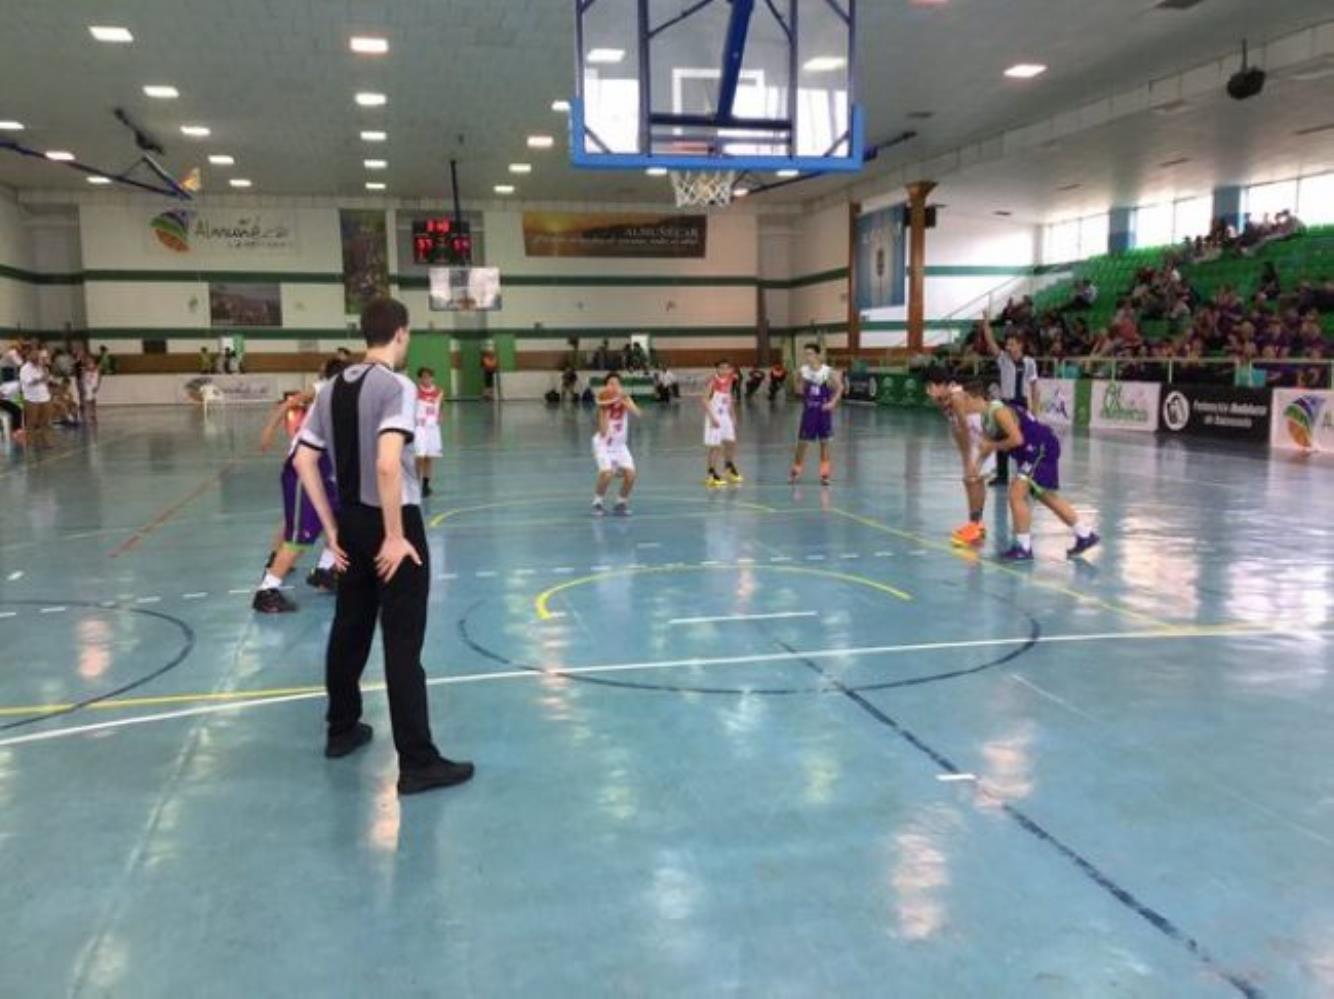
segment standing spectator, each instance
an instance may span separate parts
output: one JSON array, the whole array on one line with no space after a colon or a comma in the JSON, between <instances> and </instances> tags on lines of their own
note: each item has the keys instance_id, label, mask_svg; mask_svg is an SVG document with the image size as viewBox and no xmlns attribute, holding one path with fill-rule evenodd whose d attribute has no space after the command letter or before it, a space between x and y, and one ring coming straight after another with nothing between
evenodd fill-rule
<instances>
[{"instance_id":1,"label":"standing spectator","mask_svg":"<svg viewBox=\"0 0 1334 999\"><path fill-rule=\"evenodd\" d=\"M97 365L93 363L91 358L86 358L79 375L81 387L81 402L85 423L94 424L98 423L97 400L102 379L102 375Z\"/></svg>"},{"instance_id":2,"label":"standing spectator","mask_svg":"<svg viewBox=\"0 0 1334 999\"><path fill-rule=\"evenodd\" d=\"M200 347L199 366L199 372L202 376L214 373L214 359L207 346Z\"/></svg>"},{"instance_id":3,"label":"standing spectator","mask_svg":"<svg viewBox=\"0 0 1334 999\"><path fill-rule=\"evenodd\" d=\"M775 400L785 388L788 378L788 372L782 359L781 354L775 358L771 365L768 375L769 382L768 397L770 401Z\"/></svg>"},{"instance_id":4,"label":"standing spectator","mask_svg":"<svg viewBox=\"0 0 1334 999\"><path fill-rule=\"evenodd\" d=\"M489 345L484 348L481 357L481 364L484 381L483 396L484 400L494 401L497 397L499 369L499 362L493 347Z\"/></svg>"},{"instance_id":5,"label":"standing spectator","mask_svg":"<svg viewBox=\"0 0 1334 999\"><path fill-rule=\"evenodd\" d=\"M325 663L328 698L326 758L344 757L370 742L373 732L362 720L361 677L370 653L378 619L381 624L390 715L399 763L398 791L401 796L462 783L473 777L473 764L443 759L432 740L425 676L420 657L426 630L431 574L412 442L416 423L416 391L412 382L397 372L406 361L410 339L408 311L400 302L389 298L373 299L362 312L361 326L367 347L365 361L343 370L317 398L301 432L293 464L325 530L328 544L343 567ZM319 469L318 453L327 450L333 462L340 502L336 523Z\"/></svg>"},{"instance_id":6,"label":"standing spectator","mask_svg":"<svg viewBox=\"0 0 1334 999\"><path fill-rule=\"evenodd\" d=\"M97 360L98 372L103 376L111 375L115 373L115 359L108 351L104 344L98 349Z\"/></svg>"},{"instance_id":7,"label":"standing spectator","mask_svg":"<svg viewBox=\"0 0 1334 999\"><path fill-rule=\"evenodd\" d=\"M51 374L46 363L45 351L33 343L27 349L24 363L20 370L19 381L25 407L27 438L34 447L50 444L49 430L52 410Z\"/></svg>"}]
</instances>

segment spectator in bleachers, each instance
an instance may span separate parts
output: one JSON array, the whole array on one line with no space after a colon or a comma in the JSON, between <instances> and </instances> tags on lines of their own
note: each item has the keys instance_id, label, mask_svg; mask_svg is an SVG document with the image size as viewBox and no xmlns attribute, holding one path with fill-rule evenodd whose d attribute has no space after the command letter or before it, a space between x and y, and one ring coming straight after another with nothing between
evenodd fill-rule
<instances>
[{"instance_id":1,"label":"spectator in bleachers","mask_svg":"<svg viewBox=\"0 0 1334 999\"><path fill-rule=\"evenodd\" d=\"M1096 285L1090 280L1086 278L1077 281L1072 297L1062 308L1061 312L1078 311L1085 311L1091 308L1097 300L1098 290Z\"/></svg>"}]
</instances>

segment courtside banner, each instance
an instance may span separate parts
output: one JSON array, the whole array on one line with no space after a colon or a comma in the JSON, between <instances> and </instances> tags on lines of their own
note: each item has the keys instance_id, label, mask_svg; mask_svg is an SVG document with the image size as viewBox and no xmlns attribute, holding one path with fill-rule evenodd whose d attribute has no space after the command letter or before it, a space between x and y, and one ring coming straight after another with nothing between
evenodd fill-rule
<instances>
[{"instance_id":1,"label":"courtside banner","mask_svg":"<svg viewBox=\"0 0 1334 999\"><path fill-rule=\"evenodd\" d=\"M1097 429L1112 429L1151 432L1157 430L1162 386L1158 383L1119 381L1097 381L1092 386L1091 399L1090 426Z\"/></svg>"},{"instance_id":2,"label":"courtside banner","mask_svg":"<svg viewBox=\"0 0 1334 999\"><path fill-rule=\"evenodd\" d=\"M1271 431L1272 392L1268 389L1252 389L1221 385L1168 384L1162 387L1162 400L1159 429L1163 433L1263 442L1269 439Z\"/></svg>"},{"instance_id":3,"label":"courtside banner","mask_svg":"<svg viewBox=\"0 0 1334 999\"><path fill-rule=\"evenodd\" d=\"M1270 443L1273 448L1334 453L1334 392L1325 390L1277 389L1273 393L1272 414L1270 424Z\"/></svg>"},{"instance_id":4,"label":"courtside banner","mask_svg":"<svg viewBox=\"0 0 1334 999\"><path fill-rule=\"evenodd\" d=\"M1042 422L1054 427L1069 427L1074 425L1076 412L1076 391L1077 381L1073 379L1040 379L1038 385L1039 418Z\"/></svg>"}]
</instances>

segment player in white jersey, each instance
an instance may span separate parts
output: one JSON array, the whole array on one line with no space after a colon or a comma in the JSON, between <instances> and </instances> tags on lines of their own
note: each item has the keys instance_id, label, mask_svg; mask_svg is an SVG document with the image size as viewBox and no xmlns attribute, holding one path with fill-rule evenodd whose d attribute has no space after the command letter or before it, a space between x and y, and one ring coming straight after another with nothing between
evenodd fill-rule
<instances>
[{"instance_id":1,"label":"player in white jersey","mask_svg":"<svg viewBox=\"0 0 1334 999\"><path fill-rule=\"evenodd\" d=\"M733 387L736 381L736 374L729 361L723 360L717 363L715 376L710 380L700 400L705 415L704 442L707 449L707 475L705 483L709 488L720 488L729 484L737 485L744 481L735 463L736 434ZM717 471L721 459L726 475L726 480Z\"/></svg>"},{"instance_id":2,"label":"player in white jersey","mask_svg":"<svg viewBox=\"0 0 1334 999\"><path fill-rule=\"evenodd\" d=\"M423 499L431 495L430 479L432 468L432 458L442 457L442 442L440 426L443 394L442 389L434 383L434 370L428 367L420 367L417 372L417 390L416 425L414 443L418 476L421 481Z\"/></svg>"},{"instance_id":3,"label":"player in white jersey","mask_svg":"<svg viewBox=\"0 0 1334 999\"><path fill-rule=\"evenodd\" d=\"M630 513L628 501L637 477L634 461L628 447L628 421L631 414L639 417L640 411L634 401L624 392L618 373L612 372L606 376L605 384L598 396L598 430L592 440L592 448L598 470L592 512L596 517L605 514L604 498L612 480L618 475L622 478L622 485L614 510L615 514L625 516Z\"/></svg>"},{"instance_id":4,"label":"player in white jersey","mask_svg":"<svg viewBox=\"0 0 1334 999\"><path fill-rule=\"evenodd\" d=\"M994 472L996 465L995 453L982 454L982 445L985 439L984 419L981 414L967 412L963 403L963 385L948 377L942 370L927 375L927 394L940 408L950 426L951 434L959 451L963 467L963 481L968 511L968 521L952 533L952 540L958 545L974 545L982 543L987 536L983 520L986 498L986 477Z\"/></svg>"}]
</instances>

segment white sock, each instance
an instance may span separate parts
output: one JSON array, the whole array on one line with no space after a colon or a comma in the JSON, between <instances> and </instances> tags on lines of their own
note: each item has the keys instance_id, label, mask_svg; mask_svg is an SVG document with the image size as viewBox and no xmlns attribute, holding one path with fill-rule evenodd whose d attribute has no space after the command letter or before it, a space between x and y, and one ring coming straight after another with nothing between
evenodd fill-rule
<instances>
[{"instance_id":1,"label":"white sock","mask_svg":"<svg viewBox=\"0 0 1334 999\"><path fill-rule=\"evenodd\" d=\"M616 505L620 507L626 506L628 503L628 497L621 496L616 500Z\"/></svg>"},{"instance_id":2,"label":"white sock","mask_svg":"<svg viewBox=\"0 0 1334 999\"><path fill-rule=\"evenodd\" d=\"M595 494L593 501L593 505L596 507L599 507L603 505L603 497Z\"/></svg>"},{"instance_id":3,"label":"white sock","mask_svg":"<svg viewBox=\"0 0 1334 999\"><path fill-rule=\"evenodd\" d=\"M266 571L262 581L259 587L260 590L277 589L282 586L282 579Z\"/></svg>"},{"instance_id":4,"label":"white sock","mask_svg":"<svg viewBox=\"0 0 1334 999\"><path fill-rule=\"evenodd\" d=\"M334 567L336 560L333 553L330 549L326 548L322 551L316 568L323 570L327 570Z\"/></svg>"},{"instance_id":5,"label":"white sock","mask_svg":"<svg viewBox=\"0 0 1334 999\"><path fill-rule=\"evenodd\" d=\"M1025 551L1030 551L1032 547L1032 543L1031 534L1027 533L1020 533L1016 535L1017 544Z\"/></svg>"},{"instance_id":6,"label":"white sock","mask_svg":"<svg viewBox=\"0 0 1334 999\"><path fill-rule=\"evenodd\" d=\"M1090 536L1091 531L1086 525L1081 522L1076 522L1073 526L1074 533L1077 539L1084 540Z\"/></svg>"}]
</instances>

